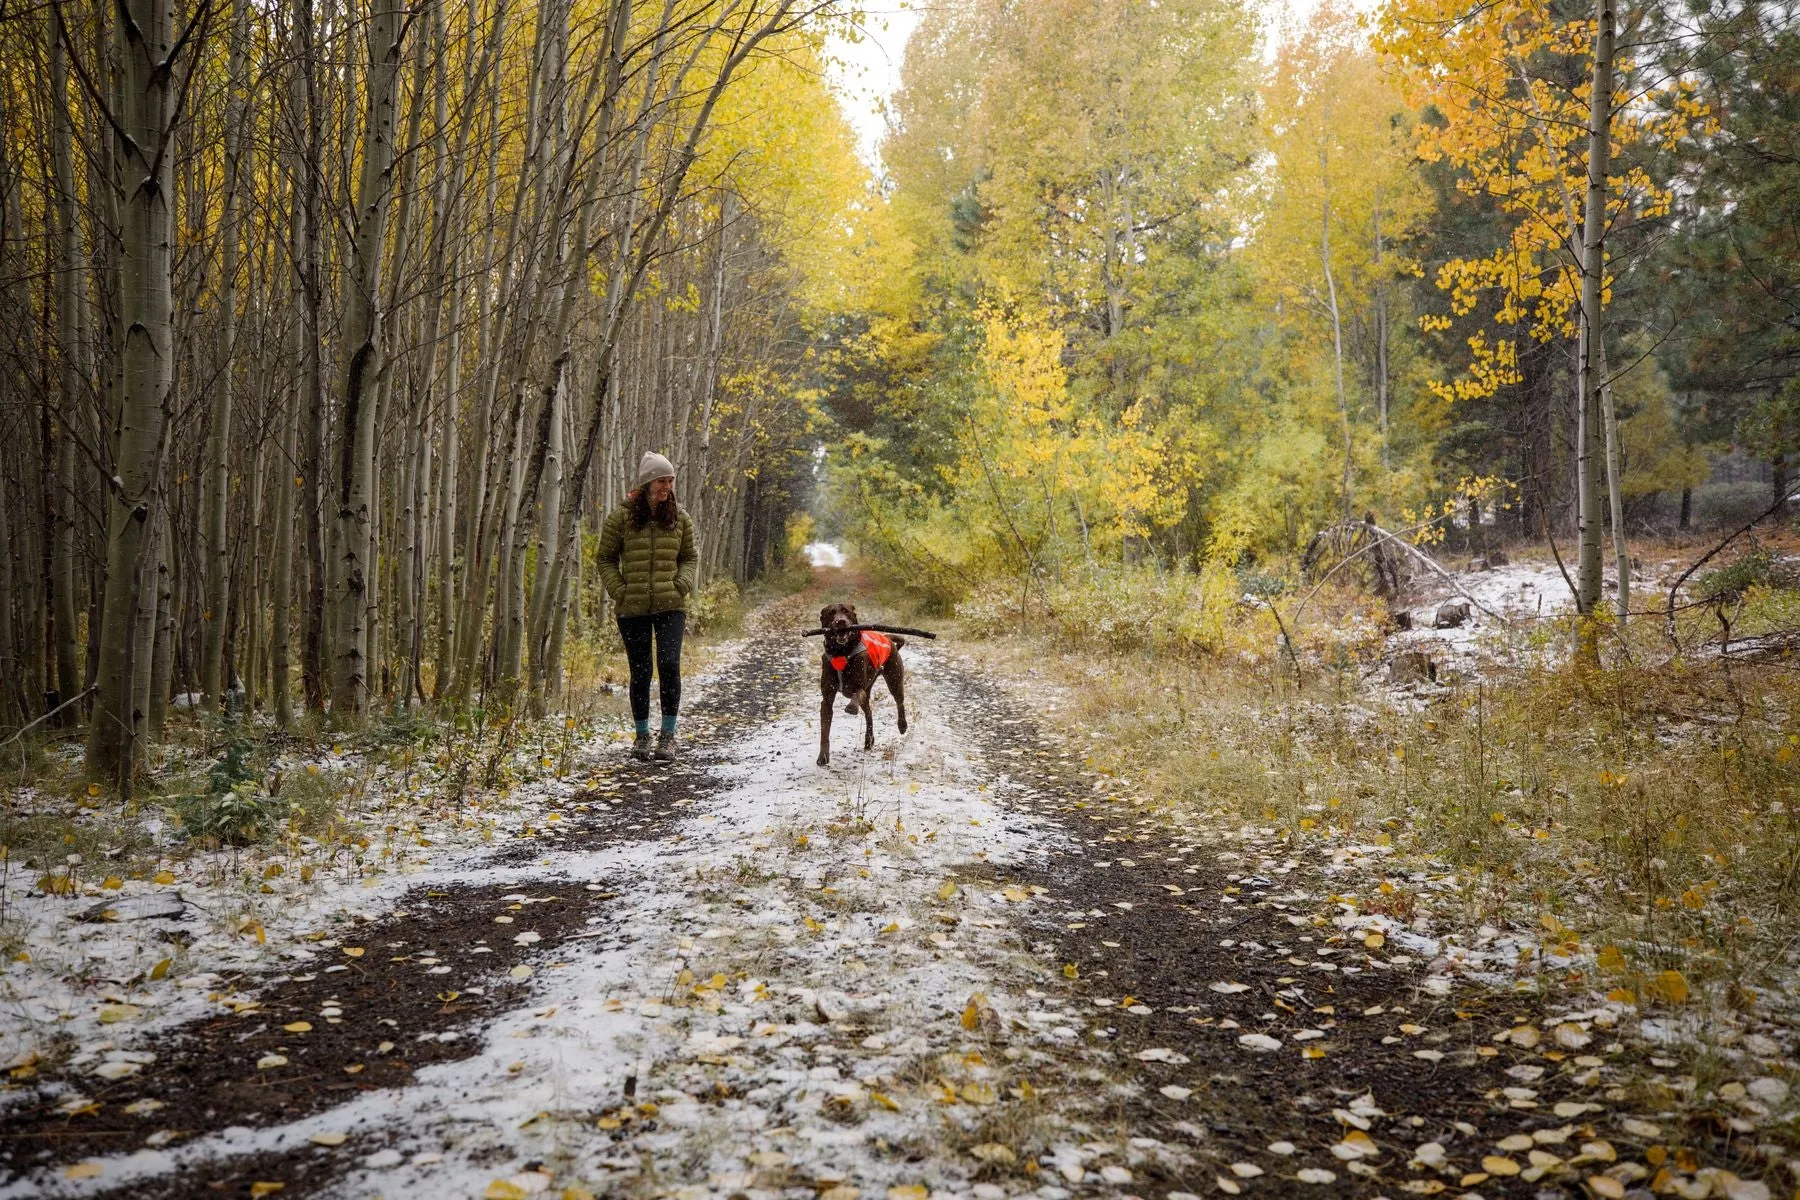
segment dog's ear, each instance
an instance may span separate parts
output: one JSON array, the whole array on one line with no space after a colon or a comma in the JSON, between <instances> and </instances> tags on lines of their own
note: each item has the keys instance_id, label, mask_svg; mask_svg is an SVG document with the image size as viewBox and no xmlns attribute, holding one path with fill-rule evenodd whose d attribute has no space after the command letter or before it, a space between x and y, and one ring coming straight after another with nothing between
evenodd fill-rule
<instances>
[{"instance_id":1,"label":"dog's ear","mask_svg":"<svg viewBox=\"0 0 1800 1200\"><path fill-rule=\"evenodd\" d=\"M845 604L844 606L848 613L850 623L854 625L861 623L854 604Z\"/></svg>"},{"instance_id":2,"label":"dog's ear","mask_svg":"<svg viewBox=\"0 0 1800 1200\"><path fill-rule=\"evenodd\" d=\"M830 625L833 612L837 605L833 604L829 604L822 607L820 611L820 627L827 627Z\"/></svg>"}]
</instances>

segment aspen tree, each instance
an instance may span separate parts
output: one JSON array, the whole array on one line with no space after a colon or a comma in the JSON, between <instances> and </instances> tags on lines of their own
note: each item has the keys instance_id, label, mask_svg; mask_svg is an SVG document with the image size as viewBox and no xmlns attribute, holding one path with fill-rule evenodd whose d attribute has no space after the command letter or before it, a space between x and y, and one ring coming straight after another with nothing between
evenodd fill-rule
<instances>
[{"instance_id":1,"label":"aspen tree","mask_svg":"<svg viewBox=\"0 0 1800 1200\"><path fill-rule=\"evenodd\" d=\"M395 109L403 24L399 0L372 0L367 36L368 65L361 171L356 196L356 218L344 280L341 324L344 362L337 389L340 415L338 477L336 484L336 549L342 556L335 573L332 703L335 719L354 722L366 708L369 670L366 595L376 568L371 553L376 425L381 332L377 302L394 161Z\"/></svg>"},{"instance_id":2,"label":"aspen tree","mask_svg":"<svg viewBox=\"0 0 1800 1200\"><path fill-rule=\"evenodd\" d=\"M220 286L219 366L213 391L203 504L206 596L202 612L203 630L201 690L209 705L221 708L228 679L224 651L230 578L227 520L231 472L231 429L237 348L241 228L240 220L245 174L247 63L247 0L232 0L224 139L225 173L220 236L224 242Z\"/></svg>"},{"instance_id":3,"label":"aspen tree","mask_svg":"<svg viewBox=\"0 0 1800 1200\"><path fill-rule=\"evenodd\" d=\"M128 792L135 743L143 730L137 671L148 675L150 661L134 653L137 627L153 623L155 600L143 587L147 525L156 516L174 352L171 336L172 295L169 270L173 234L170 204L178 64L185 50L197 54L205 10L196 13L177 38L171 0L121 0L116 28L119 44L118 176L124 189L117 240L119 260L117 308L122 336L118 374L119 405L114 443L115 472L106 489L107 564L99 643L98 690L88 738L87 771L91 778L114 780Z\"/></svg>"}]
</instances>

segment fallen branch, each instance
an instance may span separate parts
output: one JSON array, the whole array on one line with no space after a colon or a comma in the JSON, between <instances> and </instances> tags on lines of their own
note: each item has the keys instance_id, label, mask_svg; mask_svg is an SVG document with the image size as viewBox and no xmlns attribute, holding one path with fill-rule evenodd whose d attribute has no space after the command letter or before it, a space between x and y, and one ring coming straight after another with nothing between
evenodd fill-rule
<instances>
[{"instance_id":1,"label":"fallen branch","mask_svg":"<svg viewBox=\"0 0 1800 1200\"><path fill-rule=\"evenodd\" d=\"M1681 646L1676 634L1674 617L1677 594L1693 573L1723 550L1727 546L1800 495L1800 487L1792 488L1756 517L1730 534L1682 572L1670 588L1665 613L1665 623L1666 633L1679 654Z\"/></svg>"},{"instance_id":2,"label":"fallen branch","mask_svg":"<svg viewBox=\"0 0 1800 1200\"><path fill-rule=\"evenodd\" d=\"M91 685L80 693L25 725L4 741L0 741L1 748L22 737L29 730L54 716L66 708L81 701L97 690L97 686Z\"/></svg>"}]
</instances>

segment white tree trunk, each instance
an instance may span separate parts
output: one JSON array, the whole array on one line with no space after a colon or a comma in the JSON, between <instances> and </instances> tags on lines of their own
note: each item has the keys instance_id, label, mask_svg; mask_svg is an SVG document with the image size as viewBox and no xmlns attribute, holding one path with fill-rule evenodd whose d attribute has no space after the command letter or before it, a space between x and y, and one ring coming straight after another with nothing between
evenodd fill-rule
<instances>
[{"instance_id":1,"label":"white tree trunk","mask_svg":"<svg viewBox=\"0 0 1800 1200\"><path fill-rule=\"evenodd\" d=\"M107 573L101 613L96 707L90 726L86 767L91 778L116 780L128 792L134 744L141 730L135 671L148 671L150 662L134 663L134 636L146 599L141 583L147 522L153 517L160 477L174 355L171 333L171 135L176 116L175 33L171 0L119 0L119 110L118 169L124 195L117 238L119 260L117 310L123 335L118 372L119 405L115 438L115 475L106 491Z\"/></svg>"},{"instance_id":2,"label":"white tree trunk","mask_svg":"<svg viewBox=\"0 0 1800 1200\"><path fill-rule=\"evenodd\" d=\"M366 595L373 582L372 533L374 470L381 328L377 299L395 152L394 128L402 20L399 0L375 0L368 26L368 72L362 168L358 186L355 230L346 269L341 327L345 360L337 389L341 418L335 549L342 557L335 570L332 702L334 717L341 722L356 721L367 707L369 659Z\"/></svg>"}]
</instances>

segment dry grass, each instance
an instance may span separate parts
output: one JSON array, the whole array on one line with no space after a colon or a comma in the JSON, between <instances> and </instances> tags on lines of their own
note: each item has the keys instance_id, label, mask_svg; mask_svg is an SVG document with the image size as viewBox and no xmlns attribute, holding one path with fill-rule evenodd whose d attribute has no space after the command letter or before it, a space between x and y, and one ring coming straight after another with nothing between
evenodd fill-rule
<instances>
[{"instance_id":1,"label":"dry grass","mask_svg":"<svg viewBox=\"0 0 1800 1200\"><path fill-rule=\"evenodd\" d=\"M1292 630L1305 670L1300 681L1259 614L1248 610L1237 641L1205 654L1118 654L1045 621L998 637L982 650L1009 659L1016 673L1056 684L1064 697L1051 714L1077 742L1090 740L1092 766L1129 779L1131 796L1233 828L1249 822L1321 854L1351 844L1391 846L1389 891L1363 897L1364 906L1412 915L1408 873L1455 874L1458 912L1435 900L1439 921L1528 932L1578 964L1549 976L1541 958L1517 968L1545 985L1628 992L1641 1001L1668 1000L1673 970L1701 997L1736 1006L1782 1004L1793 989L1800 928L1800 673L1785 658L1721 665L1716 655L1693 654L1672 663L1660 627L1634 631L1636 667L1612 652L1606 669L1585 672L1567 666L1499 671L1457 684L1417 712L1387 704L1360 683L1380 643L1345 632L1368 628L1370 613L1351 596L1339 596ZM1800 603L1792 591L1764 591L1745 598L1742 614L1758 629L1781 628ZM989 625L966 623L959 636L978 638Z\"/></svg>"}]
</instances>

